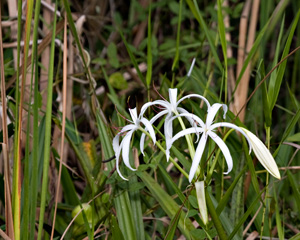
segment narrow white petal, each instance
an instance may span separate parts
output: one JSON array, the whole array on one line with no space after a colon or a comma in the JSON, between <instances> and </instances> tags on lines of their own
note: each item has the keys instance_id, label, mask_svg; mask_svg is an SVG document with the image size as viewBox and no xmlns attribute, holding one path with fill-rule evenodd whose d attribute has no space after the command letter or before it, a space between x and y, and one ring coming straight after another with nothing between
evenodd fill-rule
<instances>
[{"instance_id":1,"label":"narrow white petal","mask_svg":"<svg viewBox=\"0 0 300 240\"><path fill-rule=\"evenodd\" d=\"M242 134L246 139L248 143L249 147L249 155L251 152L252 148L252 144L249 138L245 132L244 133L243 129L231 123L223 122L219 122L221 123L216 123L210 126L210 130L212 130L219 127L225 127L232 128L236 130Z\"/></svg>"},{"instance_id":2,"label":"narrow white petal","mask_svg":"<svg viewBox=\"0 0 300 240\"><path fill-rule=\"evenodd\" d=\"M198 144L194 158L192 164L189 174L189 182L191 182L192 181L197 170L199 164L201 160L206 143L207 139L207 135L205 134L203 134Z\"/></svg>"},{"instance_id":3,"label":"narrow white petal","mask_svg":"<svg viewBox=\"0 0 300 240\"><path fill-rule=\"evenodd\" d=\"M164 128L164 134L166 139L171 139L173 135L173 127L172 129L173 124L171 114L168 114L165 119Z\"/></svg>"},{"instance_id":4,"label":"narrow white petal","mask_svg":"<svg viewBox=\"0 0 300 240\"><path fill-rule=\"evenodd\" d=\"M224 114L223 112L223 119L227 118L226 117L226 114L228 110L228 109L227 105L223 104L222 105Z\"/></svg>"},{"instance_id":5,"label":"narrow white petal","mask_svg":"<svg viewBox=\"0 0 300 240\"><path fill-rule=\"evenodd\" d=\"M130 109L129 107L129 111L132 119L135 124L136 124L138 118L137 113L137 109L136 108Z\"/></svg>"},{"instance_id":6,"label":"narrow white petal","mask_svg":"<svg viewBox=\"0 0 300 240\"><path fill-rule=\"evenodd\" d=\"M151 124L152 124L158 119L162 116L168 113L168 111L166 110L164 110L160 112L156 115L149 121L150 123ZM142 133L140 140L140 149L142 154L144 155L144 145L146 134L144 133ZM147 128L144 129L147 131Z\"/></svg>"},{"instance_id":7,"label":"narrow white petal","mask_svg":"<svg viewBox=\"0 0 300 240\"><path fill-rule=\"evenodd\" d=\"M120 133L118 134L123 133L125 132L136 128L136 125L132 124L131 124L124 126L120 132Z\"/></svg>"},{"instance_id":8,"label":"narrow white petal","mask_svg":"<svg viewBox=\"0 0 300 240\"><path fill-rule=\"evenodd\" d=\"M172 112L174 110L176 110L177 106L177 88L173 89L169 88L169 100L171 104L172 108Z\"/></svg>"},{"instance_id":9,"label":"narrow white petal","mask_svg":"<svg viewBox=\"0 0 300 240\"><path fill-rule=\"evenodd\" d=\"M185 129L179 132L173 137L171 143L172 141L172 144L178 139L181 137L182 137L189 134L195 133L199 134L197 133L203 133L203 128L199 127L196 128L194 127L186 129Z\"/></svg>"},{"instance_id":10,"label":"narrow white petal","mask_svg":"<svg viewBox=\"0 0 300 240\"><path fill-rule=\"evenodd\" d=\"M209 101L204 97L198 94L189 94L189 95L182 97L179 101L178 99L177 106L184 100L188 98L195 97L195 98L199 98L205 102L208 108L209 108L211 107Z\"/></svg>"},{"instance_id":11,"label":"narrow white petal","mask_svg":"<svg viewBox=\"0 0 300 240\"><path fill-rule=\"evenodd\" d=\"M208 112L206 120L206 124L208 128L209 128L211 124L212 124L215 117L218 111L223 105L219 103L216 103L212 105L208 110Z\"/></svg>"},{"instance_id":12,"label":"narrow white petal","mask_svg":"<svg viewBox=\"0 0 300 240\"><path fill-rule=\"evenodd\" d=\"M187 77L190 77L191 74L196 60L196 58L193 58L193 60L190 68L187 74Z\"/></svg>"},{"instance_id":13,"label":"narrow white petal","mask_svg":"<svg viewBox=\"0 0 300 240\"><path fill-rule=\"evenodd\" d=\"M140 116L142 116L148 108L149 107L154 105L158 105L162 106L170 111L171 111L171 106L169 102L161 100L155 100L157 101L149 102L144 104L141 109Z\"/></svg>"},{"instance_id":14,"label":"narrow white petal","mask_svg":"<svg viewBox=\"0 0 300 240\"><path fill-rule=\"evenodd\" d=\"M113 139L113 149L116 155L117 153L118 152L120 147L119 142L119 136L121 135L117 134Z\"/></svg>"},{"instance_id":15,"label":"narrow white petal","mask_svg":"<svg viewBox=\"0 0 300 240\"><path fill-rule=\"evenodd\" d=\"M172 145L172 138L173 132L172 125L173 125L170 117L168 115L165 120L164 127L164 132L166 144L166 149L170 149ZM167 159L168 162L168 155L166 155Z\"/></svg>"},{"instance_id":16,"label":"narrow white petal","mask_svg":"<svg viewBox=\"0 0 300 240\"><path fill-rule=\"evenodd\" d=\"M265 145L263 143L258 137L248 130L244 128L241 128L247 135L249 138L252 144L253 150L257 158L267 171L276 178L280 179L281 178L279 170L277 165L272 155Z\"/></svg>"},{"instance_id":17,"label":"narrow white petal","mask_svg":"<svg viewBox=\"0 0 300 240\"><path fill-rule=\"evenodd\" d=\"M169 149L166 149L166 157L167 163L169 161L170 153Z\"/></svg>"},{"instance_id":18,"label":"narrow white petal","mask_svg":"<svg viewBox=\"0 0 300 240\"><path fill-rule=\"evenodd\" d=\"M191 121L195 122L193 123L197 123L202 127L204 127L205 124L204 123L199 117L191 113L182 113L180 114L179 114L175 116L174 116L168 121L172 122L175 119L181 117L186 117L187 119L191 119ZM195 124L191 125L194 126L194 125Z\"/></svg>"},{"instance_id":19,"label":"narrow white petal","mask_svg":"<svg viewBox=\"0 0 300 240\"><path fill-rule=\"evenodd\" d=\"M115 153L116 159L116 168L117 172L122 179L127 181L129 180L124 177L123 176L120 171L119 166L119 161L121 149L123 145L123 143L122 141L119 147Z\"/></svg>"},{"instance_id":20,"label":"narrow white petal","mask_svg":"<svg viewBox=\"0 0 300 240\"><path fill-rule=\"evenodd\" d=\"M169 111L168 110L164 110L158 113L151 119L150 120L151 125L152 124L158 119L164 115L169 113Z\"/></svg>"},{"instance_id":21,"label":"narrow white petal","mask_svg":"<svg viewBox=\"0 0 300 240\"><path fill-rule=\"evenodd\" d=\"M200 118L192 113L190 113L186 110L184 108L178 107L177 109L180 114L186 114L185 117L189 122L190 122L191 126L196 127L198 122L199 125L200 124L201 127L204 127L204 123L201 118ZM196 122L194 116L196 116L197 120ZM189 116L189 114L192 114L192 116Z\"/></svg>"},{"instance_id":22,"label":"narrow white petal","mask_svg":"<svg viewBox=\"0 0 300 240\"><path fill-rule=\"evenodd\" d=\"M154 144L156 143L156 138L154 130L150 122L150 121L145 118L142 118L141 121L145 126L146 127L145 130L148 131L152 139Z\"/></svg>"},{"instance_id":23,"label":"narrow white petal","mask_svg":"<svg viewBox=\"0 0 300 240\"><path fill-rule=\"evenodd\" d=\"M132 135L134 132L134 130L132 130L128 132L123 139L121 144L122 146L122 156L124 163L127 167L133 171L136 171L136 169L133 169L130 165L129 160L129 156L130 142Z\"/></svg>"},{"instance_id":24,"label":"narrow white petal","mask_svg":"<svg viewBox=\"0 0 300 240\"><path fill-rule=\"evenodd\" d=\"M232 158L229 150L227 146L224 142L218 135L211 131L208 131L208 134L212 139L218 145L222 152L225 158L228 168L227 172L224 172L224 174L227 174L232 170L233 164Z\"/></svg>"}]
</instances>

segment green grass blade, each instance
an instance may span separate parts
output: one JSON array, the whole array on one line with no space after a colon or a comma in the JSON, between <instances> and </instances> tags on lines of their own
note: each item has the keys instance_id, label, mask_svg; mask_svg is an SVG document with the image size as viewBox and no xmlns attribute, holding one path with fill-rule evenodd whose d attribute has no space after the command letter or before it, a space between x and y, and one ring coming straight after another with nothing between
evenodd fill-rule
<instances>
[{"instance_id":1,"label":"green grass blade","mask_svg":"<svg viewBox=\"0 0 300 240\"><path fill-rule=\"evenodd\" d=\"M214 224L218 233L219 238L222 240L223 240L227 239L227 235L225 231L217 213L210 196L206 188L205 190L205 196L208 210L211 216L212 221Z\"/></svg>"},{"instance_id":2,"label":"green grass blade","mask_svg":"<svg viewBox=\"0 0 300 240\"><path fill-rule=\"evenodd\" d=\"M138 190L130 190L129 193L130 203L131 201L132 216L134 220L136 232L137 239L145 240L145 233L144 229L145 227L143 221L142 205L141 204L140 191ZM129 186L131 186L134 184L138 183L138 180L136 176L134 176L129 179Z\"/></svg>"},{"instance_id":3,"label":"green grass blade","mask_svg":"<svg viewBox=\"0 0 300 240\"><path fill-rule=\"evenodd\" d=\"M221 44L222 48L224 61L225 79L225 101L223 102L227 103L227 83L228 73L227 68L228 70L227 59L227 48L226 35L224 23L224 20L222 12L222 7L221 0L218 0L218 27L220 39Z\"/></svg>"},{"instance_id":4,"label":"green grass blade","mask_svg":"<svg viewBox=\"0 0 300 240\"><path fill-rule=\"evenodd\" d=\"M150 83L151 85L152 75L152 42L152 38L151 21L151 4L149 5L148 22L148 29L147 46L147 72L146 79L147 87L149 90Z\"/></svg>"},{"instance_id":5,"label":"green grass blade","mask_svg":"<svg viewBox=\"0 0 300 240\"><path fill-rule=\"evenodd\" d=\"M260 199L261 198L261 194L265 191L266 187L255 197L255 198L253 202L251 204L247 209L247 210L243 216L240 220L235 226L234 230L233 230L228 238L228 240L231 240L237 232L242 225L246 220L251 213L254 209L257 203Z\"/></svg>"},{"instance_id":6,"label":"green grass blade","mask_svg":"<svg viewBox=\"0 0 300 240\"><path fill-rule=\"evenodd\" d=\"M180 218L179 217L181 213L182 209L180 208L177 212L176 214L171 221L169 227L167 231L166 237L163 239L168 240L173 240L174 238L175 232Z\"/></svg>"},{"instance_id":7,"label":"green grass blade","mask_svg":"<svg viewBox=\"0 0 300 240\"><path fill-rule=\"evenodd\" d=\"M276 223L278 234L278 236L280 240L284 240L284 232L283 225L281 221L280 211L278 202L276 189L276 185L274 185L274 193L273 197L274 195L275 205L275 211Z\"/></svg>"},{"instance_id":8,"label":"green grass blade","mask_svg":"<svg viewBox=\"0 0 300 240\"><path fill-rule=\"evenodd\" d=\"M180 36L180 31L182 15L182 6L183 2L184 1L180 0L179 12L178 19L177 29L176 44L176 50L174 60L172 66L172 72L174 72L177 67L178 69L179 57L179 52Z\"/></svg>"},{"instance_id":9,"label":"green grass blade","mask_svg":"<svg viewBox=\"0 0 300 240\"><path fill-rule=\"evenodd\" d=\"M272 79L275 79L275 83L274 81L270 82L269 88L270 108L273 109L277 100L279 93L282 81L287 63L287 60L283 61L285 62L282 62L278 69L276 73L277 73L276 79L274 78ZM288 55L289 53L290 48L294 35L294 33L298 24L299 19L300 15L300 9L297 14L291 27L291 28L286 44L282 55L282 59Z\"/></svg>"},{"instance_id":10,"label":"green grass blade","mask_svg":"<svg viewBox=\"0 0 300 240\"><path fill-rule=\"evenodd\" d=\"M170 218L174 218L179 208L180 208L174 200L165 191L152 177L145 172L137 172L137 174L142 180L150 191L155 199L157 200L162 208ZM178 226L183 235L188 239L190 239L190 232L195 229L195 228L189 218L185 218L185 214L181 213L181 214L179 218Z\"/></svg>"},{"instance_id":11,"label":"green grass blade","mask_svg":"<svg viewBox=\"0 0 300 240\"><path fill-rule=\"evenodd\" d=\"M125 46L129 55L131 61L136 70L138 75L140 79L144 84L147 88L147 84L145 79L138 66L136 59L127 42L123 34L123 33L119 27L119 32Z\"/></svg>"},{"instance_id":12,"label":"green grass blade","mask_svg":"<svg viewBox=\"0 0 300 240\"><path fill-rule=\"evenodd\" d=\"M212 39L207 26L200 12L197 2L194 0L186 0L187 3L194 16L199 23L202 28L209 43L210 49L215 59L214 59L216 64L221 72L223 71L223 68L216 50L215 45Z\"/></svg>"},{"instance_id":13,"label":"green grass blade","mask_svg":"<svg viewBox=\"0 0 300 240\"><path fill-rule=\"evenodd\" d=\"M295 199L296 204L299 212L300 210L300 196L299 185L295 179L294 177L288 169L287 174L287 176L291 187L293 191L293 195Z\"/></svg>"},{"instance_id":14,"label":"green grass blade","mask_svg":"<svg viewBox=\"0 0 300 240\"><path fill-rule=\"evenodd\" d=\"M40 213L38 231L38 240L42 240L42 234L44 219L45 210L46 202L46 198L48 186L48 175L50 155L51 139L51 130L52 108L52 102L53 88L54 66L54 59L55 41L56 19L56 14L54 14L53 24L51 45L50 52L49 71L48 78L47 97L47 101L45 125L45 139L44 152L43 175L41 197ZM57 0L55 6L55 13L57 9Z\"/></svg>"},{"instance_id":15,"label":"green grass blade","mask_svg":"<svg viewBox=\"0 0 300 240\"><path fill-rule=\"evenodd\" d=\"M117 187L116 192L116 196L114 199L114 204L116 208L119 225L122 232L125 240L137 239L135 231L135 226L133 220L132 211L129 199L128 192L119 190ZM111 158L114 154L111 137L109 135L107 126L102 119L100 115L100 109L96 116L97 126L101 143L103 149L104 155L106 159ZM112 161L107 164L109 171L110 171L115 167Z\"/></svg>"}]
</instances>

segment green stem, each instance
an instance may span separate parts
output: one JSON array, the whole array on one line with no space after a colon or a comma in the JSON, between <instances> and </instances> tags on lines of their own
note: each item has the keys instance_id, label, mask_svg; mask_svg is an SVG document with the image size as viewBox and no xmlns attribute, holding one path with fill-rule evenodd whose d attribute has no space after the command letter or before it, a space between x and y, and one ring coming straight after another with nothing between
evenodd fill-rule
<instances>
[{"instance_id":1,"label":"green stem","mask_svg":"<svg viewBox=\"0 0 300 240\"><path fill-rule=\"evenodd\" d=\"M179 165L171 156L169 158L170 160L179 171L180 171L188 180L189 176ZM155 143L158 148L165 154L166 154L166 151L165 150L159 142L157 142ZM146 131L144 129L140 128L140 130L144 133L150 138L151 138L150 134Z\"/></svg>"},{"instance_id":2,"label":"green stem","mask_svg":"<svg viewBox=\"0 0 300 240\"><path fill-rule=\"evenodd\" d=\"M38 230L38 240L42 239L42 232L43 228L44 218L46 203L46 198L48 186L48 174L50 157L51 137L51 128L52 106L53 83L54 63L54 56L55 44L56 18L56 14L54 14L53 25L53 31L51 43L50 55L50 59L48 77L48 81L47 102L45 122L46 126L45 127L45 133L44 156L43 171L42 186L41 197L40 214ZM55 13L57 9L57 1L55 4Z\"/></svg>"},{"instance_id":3,"label":"green stem","mask_svg":"<svg viewBox=\"0 0 300 240\"><path fill-rule=\"evenodd\" d=\"M264 226L266 209L268 205L267 205L269 189L267 186L266 190L264 202L263 212L262 219L261 229L260 232L261 232L260 237L261 235L260 239L262 239L263 232ZM270 127L266 127L266 139L268 150L270 147ZM266 179L266 186L270 185L269 184L269 172L267 172Z\"/></svg>"}]
</instances>

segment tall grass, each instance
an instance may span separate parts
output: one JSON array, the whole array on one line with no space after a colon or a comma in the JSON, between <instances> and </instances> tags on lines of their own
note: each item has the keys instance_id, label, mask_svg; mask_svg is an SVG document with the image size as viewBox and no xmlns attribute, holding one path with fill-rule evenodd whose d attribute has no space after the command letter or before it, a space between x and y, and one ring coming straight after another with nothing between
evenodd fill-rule
<instances>
[{"instance_id":1,"label":"tall grass","mask_svg":"<svg viewBox=\"0 0 300 240\"><path fill-rule=\"evenodd\" d=\"M256 238L299 239L300 211L299 173L300 111L299 94L300 2L295 0L261 1L238 1L218 0L213 2L192 0L180 1L71 1L66 0L53 2L30 0L22 7L22 0L15 5L8 1L1 1L0 66L1 70L0 155L0 236L4 239L214 239L252 239ZM162 117L154 123L157 141L155 146L150 138L146 136L144 156L139 149L141 132L136 131L130 144L129 161L138 171L127 170L121 159L120 170L129 181L124 181L117 173L112 140L130 120L128 108L140 110L143 104L150 101L168 99L168 88L178 88L178 98L193 93L205 96L211 104L221 102L230 107L225 121L249 129L262 140L273 155L280 170L281 180L275 179L261 165L253 154L249 155L247 142L234 131L218 129L217 133L226 143L233 159L233 170L227 175L222 174L228 169L223 154L213 141L208 141L197 173L205 187L203 194L208 214L208 223L203 217L203 209L199 209L199 196L196 192L194 183L189 183L188 176L195 152L196 136L192 135L175 141L170 151L170 162L166 161L166 142ZM180 104L203 119L207 116L204 101L187 99ZM184 128L185 120L173 121L174 135ZM144 113L150 119L162 110L154 106ZM215 121L221 121L221 114ZM192 64L192 72L187 75Z\"/></svg>"}]
</instances>

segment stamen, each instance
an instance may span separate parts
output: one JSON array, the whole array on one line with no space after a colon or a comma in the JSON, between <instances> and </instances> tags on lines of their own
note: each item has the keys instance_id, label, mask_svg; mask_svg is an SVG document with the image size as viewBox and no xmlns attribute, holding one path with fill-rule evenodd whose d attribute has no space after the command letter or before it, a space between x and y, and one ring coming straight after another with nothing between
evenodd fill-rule
<instances>
[{"instance_id":1,"label":"stamen","mask_svg":"<svg viewBox=\"0 0 300 240\"><path fill-rule=\"evenodd\" d=\"M133 122L129 120L120 113L117 108L115 104L115 109L120 116L126 121L130 123L131 123Z\"/></svg>"},{"instance_id":2,"label":"stamen","mask_svg":"<svg viewBox=\"0 0 300 240\"><path fill-rule=\"evenodd\" d=\"M160 94L155 86L154 81L153 83L153 87L155 91L163 100L168 101Z\"/></svg>"}]
</instances>

